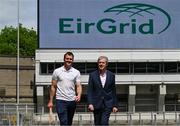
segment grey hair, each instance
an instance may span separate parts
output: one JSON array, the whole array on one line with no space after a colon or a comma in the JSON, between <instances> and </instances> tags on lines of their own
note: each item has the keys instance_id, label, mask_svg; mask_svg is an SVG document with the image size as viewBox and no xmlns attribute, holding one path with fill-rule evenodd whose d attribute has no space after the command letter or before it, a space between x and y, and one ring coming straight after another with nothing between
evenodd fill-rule
<instances>
[{"instance_id":1,"label":"grey hair","mask_svg":"<svg viewBox=\"0 0 180 126\"><path fill-rule=\"evenodd\" d=\"M100 56L97 61L98 62L100 61L98 60L105 59L107 64L108 64L108 57L106 56Z\"/></svg>"}]
</instances>

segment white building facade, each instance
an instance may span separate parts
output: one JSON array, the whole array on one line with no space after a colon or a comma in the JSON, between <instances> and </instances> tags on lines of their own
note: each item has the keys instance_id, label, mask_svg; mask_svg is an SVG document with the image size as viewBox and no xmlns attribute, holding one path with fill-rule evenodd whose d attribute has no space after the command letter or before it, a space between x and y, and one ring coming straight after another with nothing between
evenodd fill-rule
<instances>
[{"instance_id":1,"label":"white building facade","mask_svg":"<svg viewBox=\"0 0 180 126\"><path fill-rule=\"evenodd\" d=\"M81 80L83 87L83 101L81 105L85 104L84 105L84 111L86 111L85 107L87 102L86 99L87 92L86 92L88 80L88 73L97 68L95 65L99 56L104 55L109 58L109 69L116 74L116 81L117 95L118 97L120 110L125 111L170 111L178 109L179 110L178 106L180 98L179 96L180 92L180 50L119 50L115 49L111 50L107 49L97 50L90 50L86 49L82 50L77 49L67 50L52 50L44 49L42 50L36 50L36 74L37 100L37 106L42 106L46 107L48 99L48 88L51 83L52 72L55 68L60 66L63 62L63 56L66 51L72 51L75 56L75 64L77 69L80 69L82 75ZM88 65L84 68L83 65Z\"/></svg>"},{"instance_id":2,"label":"white building facade","mask_svg":"<svg viewBox=\"0 0 180 126\"><path fill-rule=\"evenodd\" d=\"M180 7L179 9L180 1L176 0L165 0L161 1L153 0L140 0L136 1L128 0L98 0L56 0L52 1L48 0L38 0L38 22L39 48L36 52L36 72L37 108L38 112L43 105L46 111L49 94L49 87L51 84L51 77L54 69L63 65L63 57L65 52L72 51L75 56L75 60L74 67L81 71L82 77L83 93L81 102L78 104L77 111L87 111L87 86L89 73L97 68L97 58L102 55L109 57L109 64L108 69L116 75L116 81L117 95L119 102L119 110L128 112L145 111L179 111L180 109L180 57L180 39L179 35L180 31Z\"/></svg>"}]
</instances>

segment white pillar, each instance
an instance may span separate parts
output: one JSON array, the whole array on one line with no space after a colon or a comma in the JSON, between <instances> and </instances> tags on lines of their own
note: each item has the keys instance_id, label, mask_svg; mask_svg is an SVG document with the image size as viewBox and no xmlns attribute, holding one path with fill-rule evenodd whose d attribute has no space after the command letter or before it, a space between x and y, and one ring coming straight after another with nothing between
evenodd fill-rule
<instances>
[{"instance_id":1,"label":"white pillar","mask_svg":"<svg viewBox=\"0 0 180 126\"><path fill-rule=\"evenodd\" d=\"M135 100L136 90L136 86L134 85L129 85L129 90L128 103L128 111L131 112L135 112Z\"/></svg>"},{"instance_id":2,"label":"white pillar","mask_svg":"<svg viewBox=\"0 0 180 126\"><path fill-rule=\"evenodd\" d=\"M159 85L159 90L158 103L158 111L162 112L165 111L165 106L164 108L165 101L166 89L166 85Z\"/></svg>"},{"instance_id":3,"label":"white pillar","mask_svg":"<svg viewBox=\"0 0 180 126\"><path fill-rule=\"evenodd\" d=\"M42 112L44 105L44 96L43 98L44 94L44 91L43 86L37 86L37 111L38 113L42 113Z\"/></svg>"}]
</instances>

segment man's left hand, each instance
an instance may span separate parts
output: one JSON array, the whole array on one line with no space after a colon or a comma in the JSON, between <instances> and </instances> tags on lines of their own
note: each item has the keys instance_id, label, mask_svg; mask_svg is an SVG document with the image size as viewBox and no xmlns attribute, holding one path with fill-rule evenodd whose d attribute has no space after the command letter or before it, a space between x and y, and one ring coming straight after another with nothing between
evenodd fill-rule
<instances>
[{"instance_id":1,"label":"man's left hand","mask_svg":"<svg viewBox=\"0 0 180 126\"><path fill-rule=\"evenodd\" d=\"M76 96L75 99L76 102L80 102L81 97L80 96Z\"/></svg>"},{"instance_id":2,"label":"man's left hand","mask_svg":"<svg viewBox=\"0 0 180 126\"><path fill-rule=\"evenodd\" d=\"M117 107L113 107L112 111L115 113L119 110L118 109Z\"/></svg>"}]
</instances>

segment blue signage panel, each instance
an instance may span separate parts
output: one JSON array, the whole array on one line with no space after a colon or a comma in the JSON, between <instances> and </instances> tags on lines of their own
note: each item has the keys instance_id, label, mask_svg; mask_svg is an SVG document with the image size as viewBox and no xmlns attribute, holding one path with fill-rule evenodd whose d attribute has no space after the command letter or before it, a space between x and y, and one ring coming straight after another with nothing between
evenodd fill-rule
<instances>
[{"instance_id":1,"label":"blue signage panel","mask_svg":"<svg viewBox=\"0 0 180 126\"><path fill-rule=\"evenodd\" d=\"M178 0L113 0L39 0L39 48L97 48L101 49L104 48L108 49L117 48L126 48L149 49L165 49L180 48L180 7L179 9L180 1Z\"/></svg>"}]
</instances>

